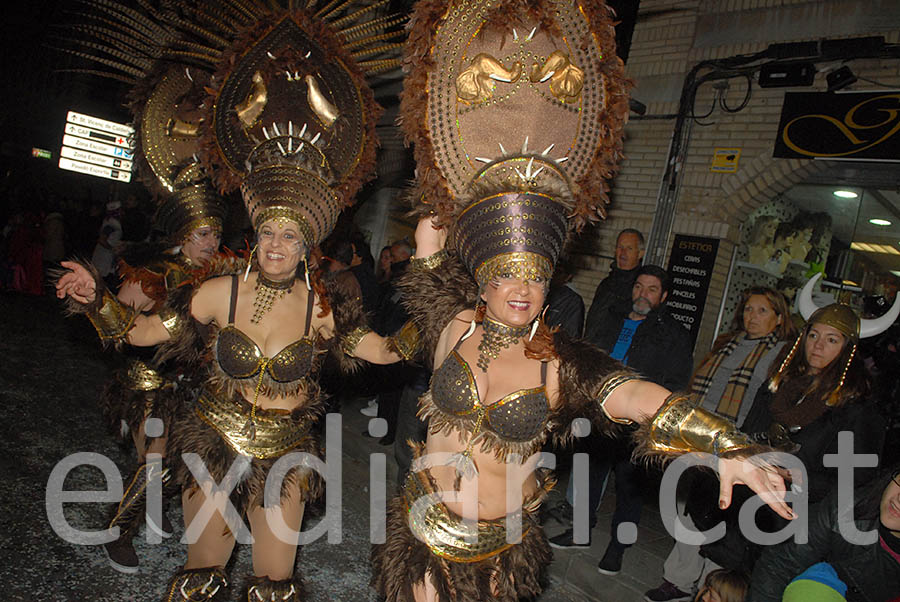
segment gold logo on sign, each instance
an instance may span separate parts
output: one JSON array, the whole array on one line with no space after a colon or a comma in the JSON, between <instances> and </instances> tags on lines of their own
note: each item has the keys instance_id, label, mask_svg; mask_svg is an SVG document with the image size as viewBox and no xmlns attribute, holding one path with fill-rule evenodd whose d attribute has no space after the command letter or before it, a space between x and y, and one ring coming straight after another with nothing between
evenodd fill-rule
<instances>
[{"instance_id":1,"label":"gold logo on sign","mask_svg":"<svg viewBox=\"0 0 900 602\"><path fill-rule=\"evenodd\" d=\"M785 125L782 134L782 141L793 151L811 157L838 157L852 155L874 147L892 137L900 128L900 107L881 107L873 109L866 105L887 99L896 99L900 106L900 92L871 98L859 103L846 112L842 121L830 115L820 114L803 115L793 119ZM824 121L837 129L854 148L845 151L830 153L817 152L803 148L790 137L790 127L801 121L811 119ZM879 121L870 124L860 123L859 119L864 112L863 118L882 113L886 115ZM874 134L877 138L873 140L870 134ZM888 128L885 133L884 128Z\"/></svg>"}]
</instances>

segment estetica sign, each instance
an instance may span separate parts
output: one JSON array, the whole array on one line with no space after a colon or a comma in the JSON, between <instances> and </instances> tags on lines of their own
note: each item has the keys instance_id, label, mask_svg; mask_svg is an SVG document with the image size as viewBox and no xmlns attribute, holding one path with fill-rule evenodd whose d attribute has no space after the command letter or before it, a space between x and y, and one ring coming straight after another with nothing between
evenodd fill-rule
<instances>
[{"instance_id":1,"label":"estetica sign","mask_svg":"<svg viewBox=\"0 0 900 602\"><path fill-rule=\"evenodd\" d=\"M900 161L900 91L870 92L872 91L839 93L813 92L786 93L773 156L777 158L814 158L843 160Z\"/></svg>"}]
</instances>

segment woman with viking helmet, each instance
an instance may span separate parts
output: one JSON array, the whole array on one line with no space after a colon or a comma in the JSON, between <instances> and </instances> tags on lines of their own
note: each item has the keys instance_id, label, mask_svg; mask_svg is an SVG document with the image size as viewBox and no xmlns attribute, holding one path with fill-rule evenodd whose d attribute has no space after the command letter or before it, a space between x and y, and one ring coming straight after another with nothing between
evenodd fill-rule
<instances>
[{"instance_id":1,"label":"woman with viking helmet","mask_svg":"<svg viewBox=\"0 0 900 602\"><path fill-rule=\"evenodd\" d=\"M253 540L253 574L247 592L247 600L302 600L302 580L294 571L299 530L306 501L319 494L322 484L310 465L288 461L286 473L272 470L281 457L300 451L317 457L320 446L311 427L324 411L316 376L327 350L377 363L391 363L410 353L398 339L386 340L366 330L359 291L323 277L316 266L316 249L374 168L376 105L361 70L373 73L398 66L396 60L376 58L397 47L383 29L400 20L375 14L372 6L349 8L350 2L302 3L305 8L229 0L213 4L185 0L181 10L151 15L130 33L142 45L159 19L158 39L167 46L156 53L169 61L188 58L209 76L199 127L177 129L200 137L199 158L223 193L239 187L258 241L247 265L222 264L184 303L185 312L167 316L143 316L117 301L79 266L58 281L58 294L86 304L89 317L111 338L134 345L161 345L163 355L193 347L200 338L207 342L206 378L194 402L179 415L170 438L170 451L201 462L177 467L189 543L187 563L169 582L166 601L211 600L227 583L224 572L237 538L248 535L245 524L226 506L229 496L248 520ZM124 23L132 23L135 10L115 8ZM182 14L195 17L191 24L180 21ZM194 80L200 75L192 66L187 75ZM209 516L207 501L219 511Z\"/></svg>"},{"instance_id":2,"label":"woman with viking helmet","mask_svg":"<svg viewBox=\"0 0 900 602\"><path fill-rule=\"evenodd\" d=\"M616 431L622 423L639 423L639 455L662 458L689 451L706 451L719 457L722 505L729 504L732 484L743 481L759 492L786 518L792 513L783 502L784 483L779 476L740 460L752 446L729 422L692 405L685 397L643 380L596 348L547 328L540 318L547 286L568 234L599 215L619 156L628 99L621 61L615 56L613 26L608 10L601 2L493 0L429 1L417 4L407 48L410 70L401 102L402 122L408 142L415 142L418 177L414 194L423 215L416 232L416 257L402 283L408 308L434 370L430 388L420 400L420 415L429 419L429 434L388 513L386 543L373 549L373 586L391 602L515 600L537 596L551 554L535 513L552 481L538 466L538 454L548 436L567 439L573 419L584 416L604 432Z\"/></svg>"},{"instance_id":3,"label":"woman with viking helmet","mask_svg":"<svg viewBox=\"0 0 900 602\"><path fill-rule=\"evenodd\" d=\"M837 482L837 474L823 465L823 455L837 453L839 432L848 431L853 433L854 453L880 455L885 435L885 423L876 406L869 397L870 387L868 376L857 351L860 339L879 334L888 328L900 312L900 298L896 299L892 308L885 316L872 320L860 319L848 305L836 303L818 309L811 301L811 290L821 273L808 281L802 290L799 308L807 322L793 346L785 350L773 365L768 387L759 392L742 430L749 433L763 433L773 447L793 453L804 463L809 481L807 487L811 502L819 502ZM872 471L859 467L854 473L856 484L866 482Z\"/></svg>"}]
</instances>

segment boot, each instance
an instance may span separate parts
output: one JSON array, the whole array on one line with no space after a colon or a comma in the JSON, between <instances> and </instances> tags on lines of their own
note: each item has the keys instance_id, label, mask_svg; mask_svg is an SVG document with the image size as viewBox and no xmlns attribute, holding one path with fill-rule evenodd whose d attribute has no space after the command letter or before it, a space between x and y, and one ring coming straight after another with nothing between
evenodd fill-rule
<instances>
[{"instance_id":1,"label":"boot","mask_svg":"<svg viewBox=\"0 0 900 602\"><path fill-rule=\"evenodd\" d=\"M265 577L251 577L247 595L247 602L269 602L273 601L280 602L300 602L305 599L303 580L298 574L290 578L278 581L273 581Z\"/></svg>"},{"instance_id":2,"label":"boot","mask_svg":"<svg viewBox=\"0 0 900 602\"><path fill-rule=\"evenodd\" d=\"M164 602L201 602L212 601L221 588L228 586L224 571L221 567L207 567L198 569L184 569L174 575L168 586Z\"/></svg>"}]
</instances>

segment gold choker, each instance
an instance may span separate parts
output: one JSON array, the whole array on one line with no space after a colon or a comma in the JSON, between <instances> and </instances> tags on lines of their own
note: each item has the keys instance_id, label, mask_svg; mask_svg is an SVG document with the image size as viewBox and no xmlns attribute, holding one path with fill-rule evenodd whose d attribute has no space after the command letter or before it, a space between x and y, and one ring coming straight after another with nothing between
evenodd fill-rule
<instances>
[{"instance_id":1,"label":"gold choker","mask_svg":"<svg viewBox=\"0 0 900 602\"><path fill-rule=\"evenodd\" d=\"M502 350L514 345L520 339L528 334L531 326L511 327L491 319L485 315L482 323L483 334L478 347L479 355L476 365L485 373L490 361L497 358Z\"/></svg>"},{"instance_id":2,"label":"gold choker","mask_svg":"<svg viewBox=\"0 0 900 602\"><path fill-rule=\"evenodd\" d=\"M255 287L256 295L253 303L254 309L254 313L250 321L254 324L258 324L264 316L271 308L274 303L290 292L295 280L295 276L282 281L273 281L264 276L261 272L257 272L257 282Z\"/></svg>"}]
</instances>

